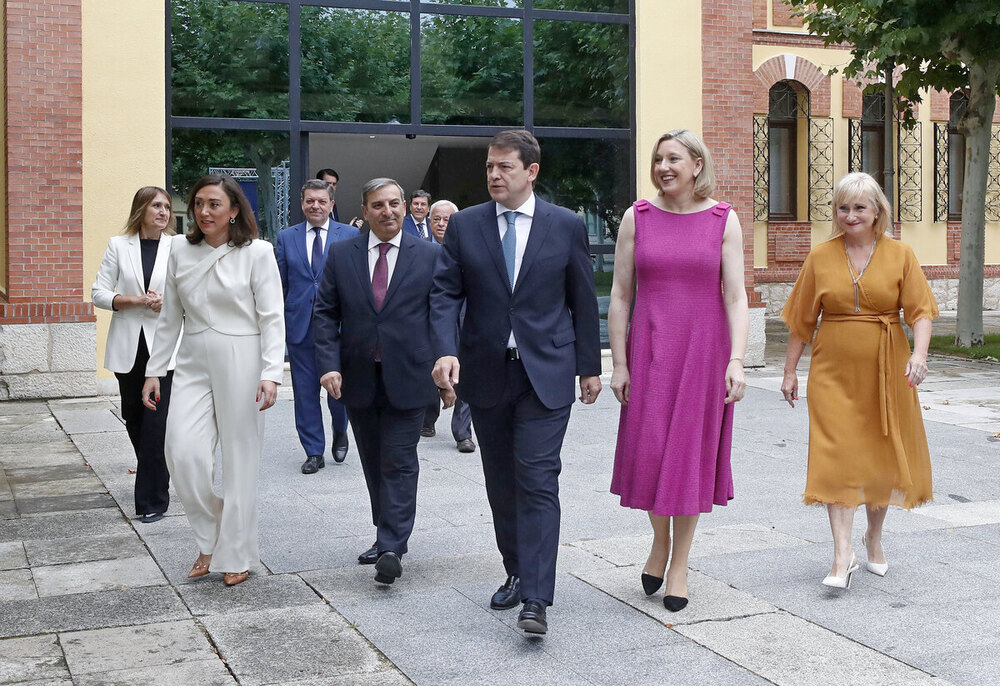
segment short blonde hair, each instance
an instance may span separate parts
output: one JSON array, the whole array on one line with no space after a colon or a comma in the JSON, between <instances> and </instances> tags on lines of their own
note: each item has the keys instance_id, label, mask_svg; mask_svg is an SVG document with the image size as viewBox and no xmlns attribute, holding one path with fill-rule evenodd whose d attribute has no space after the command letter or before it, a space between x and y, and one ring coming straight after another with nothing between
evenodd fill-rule
<instances>
[{"instance_id":1,"label":"short blonde hair","mask_svg":"<svg viewBox=\"0 0 1000 686\"><path fill-rule=\"evenodd\" d=\"M874 223L875 236L892 233L891 212L888 201L882 189L872 176L863 172L854 172L846 175L839 180L834 191L832 205L833 209L832 230L832 238L842 235L846 232L838 219L837 208L843 204L861 198L871 203L878 210Z\"/></svg>"},{"instance_id":2,"label":"short blonde hair","mask_svg":"<svg viewBox=\"0 0 1000 686\"><path fill-rule=\"evenodd\" d=\"M650 177L655 188L660 188L654 169L658 148L664 142L670 140L676 140L687 149L693 160L702 160L703 168L695 179L693 192L698 200L710 197L715 187L715 178L714 167L710 153L704 142L698 135L687 129L676 129L663 134L654 144L651 155L650 168Z\"/></svg>"}]
</instances>

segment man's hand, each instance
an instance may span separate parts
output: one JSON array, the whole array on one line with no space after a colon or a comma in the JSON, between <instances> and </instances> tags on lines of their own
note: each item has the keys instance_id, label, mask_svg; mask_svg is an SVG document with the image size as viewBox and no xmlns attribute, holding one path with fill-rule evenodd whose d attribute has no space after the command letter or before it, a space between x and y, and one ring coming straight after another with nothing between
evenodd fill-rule
<instances>
[{"instance_id":1,"label":"man's hand","mask_svg":"<svg viewBox=\"0 0 1000 686\"><path fill-rule=\"evenodd\" d=\"M458 358L454 356L442 356L436 362L432 374L435 384L441 389L453 391L455 385L459 384L459 372L460 366Z\"/></svg>"},{"instance_id":2,"label":"man's hand","mask_svg":"<svg viewBox=\"0 0 1000 686\"><path fill-rule=\"evenodd\" d=\"M455 390L443 389L439 389L440 396L444 409L447 409L455 405L457 397Z\"/></svg>"},{"instance_id":3,"label":"man's hand","mask_svg":"<svg viewBox=\"0 0 1000 686\"><path fill-rule=\"evenodd\" d=\"M602 385L599 376L580 376L580 386L581 392L580 401L585 404L591 404L595 402L602 388Z\"/></svg>"},{"instance_id":4,"label":"man's hand","mask_svg":"<svg viewBox=\"0 0 1000 686\"><path fill-rule=\"evenodd\" d=\"M339 400L341 396L342 376L340 372L328 372L320 378L321 386L333 397Z\"/></svg>"}]
</instances>

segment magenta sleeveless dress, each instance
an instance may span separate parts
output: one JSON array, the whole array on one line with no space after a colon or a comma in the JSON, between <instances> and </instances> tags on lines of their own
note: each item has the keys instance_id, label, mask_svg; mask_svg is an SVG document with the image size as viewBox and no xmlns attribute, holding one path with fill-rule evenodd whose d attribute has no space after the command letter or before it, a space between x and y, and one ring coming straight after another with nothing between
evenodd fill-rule
<instances>
[{"instance_id":1,"label":"magenta sleeveless dress","mask_svg":"<svg viewBox=\"0 0 1000 686\"><path fill-rule=\"evenodd\" d=\"M627 357L631 380L630 401L621 411L611 490L621 497L622 506L645 510L661 516L694 515L711 511L713 505L724 505L734 497L730 462L733 404L725 405L725 373L731 353L729 329L722 293L721 254L722 239L730 207L726 202L693 214L672 214L642 200L634 203L635 231L634 256L637 290L627 345Z\"/></svg>"}]
</instances>

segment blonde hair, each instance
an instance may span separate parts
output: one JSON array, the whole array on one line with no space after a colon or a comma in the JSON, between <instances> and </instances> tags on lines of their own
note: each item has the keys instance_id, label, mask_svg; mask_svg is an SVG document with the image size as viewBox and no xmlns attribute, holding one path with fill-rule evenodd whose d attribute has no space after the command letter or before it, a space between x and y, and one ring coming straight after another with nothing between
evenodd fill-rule
<instances>
[{"instance_id":1,"label":"blonde hair","mask_svg":"<svg viewBox=\"0 0 1000 686\"><path fill-rule=\"evenodd\" d=\"M693 193L698 200L708 198L713 193L715 186L715 178L714 167L710 153L704 142L698 135L687 129L676 129L663 134L655 143L652 150L650 166L650 177L655 188L660 188L654 169L658 148L664 141L675 140L680 143L686 148L693 160L701 160L703 165L701 172L695 177Z\"/></svg>"},{"instance_id":2,"label":"blonde hair","mask_svg":"<svg viewBox=\"0 0 1000 686\"><path fill-rule=\"evenodd\" d=\"M845 230L838 220L837 208L846 202L852 201L861 198L871 203L875 208L877 213L873 226L876 236L883 234L892 234L892 223L890 219L891 212L888 201L882 189L872 176L863 172L854 172L846 175L839 180L834 191L832 204L833 208L832 230L831 237L836 237L844 234Z\"/></svg>"},{"instance_id":3,"label":"blonde hair","mask_svg":"<svg viewBox=\"0 0 1000 686\"><path fill-rule=\"evenodd\" d=\"M151 204L158 195L162 195L166 198L170 215L167 224L162 233L170 235L175 235L176 220L171 203L169 194L163 188L152 186L146 186L139 189L133 197L129 217L122 232L127 235L140 234L143 221L147 207Z\"/></svg>"}]
</instances>

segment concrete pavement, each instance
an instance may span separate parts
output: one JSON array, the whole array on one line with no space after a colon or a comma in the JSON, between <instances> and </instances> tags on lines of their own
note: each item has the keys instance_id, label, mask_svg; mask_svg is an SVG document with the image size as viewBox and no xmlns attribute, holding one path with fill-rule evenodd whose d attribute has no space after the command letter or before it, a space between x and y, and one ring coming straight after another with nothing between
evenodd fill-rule
<instances>
[{"instance_id":1,"label":"concrete pavement","mask_svg":"<svg viewBox=\"0 0 1000 686\"><path fill-rule=\"evenodd\" d=\"M458 454L447 431L449 413L438 419L439 436L422 440L417 520L402 578L390 587L377 586L355 557L375 539L357 453L308 477L298 472L303 457L295 435L289 384L282 387L276 407L269 411L259 493L262 564L243 585L226 589L218 575L185 579L197 551L176 497L165 520L150 525L132 521L132 452L113 398L0 404L0 684L275 684L290 685L501 684L994 684L1000 674L1000 596L994 591L1000 578L1000 433L1000 365L935 357L921 394L934 468L935 502L911 512L893 509L886 522L887 577L858 572L846 594L819 586L833 554L825 511L802 506L808 426L805 404L791 409L780 400L780 342L769 349L767 367L749 372L750 391L736 411L733 459L736 498L702 518L692 555L689 608L674 615L640 591L639 576L651 538L645 513L623 509L608 491L618 410L609 388L594 406L575 406L566 440L561 488L563 519L556 602L549 612L550 634L530 639L515 629L516 611L493 612L487 601L504 576L494 542L478 456ZM858 514L855 548L862 559L863 514Z\"/></svg>"}]
</instances>

